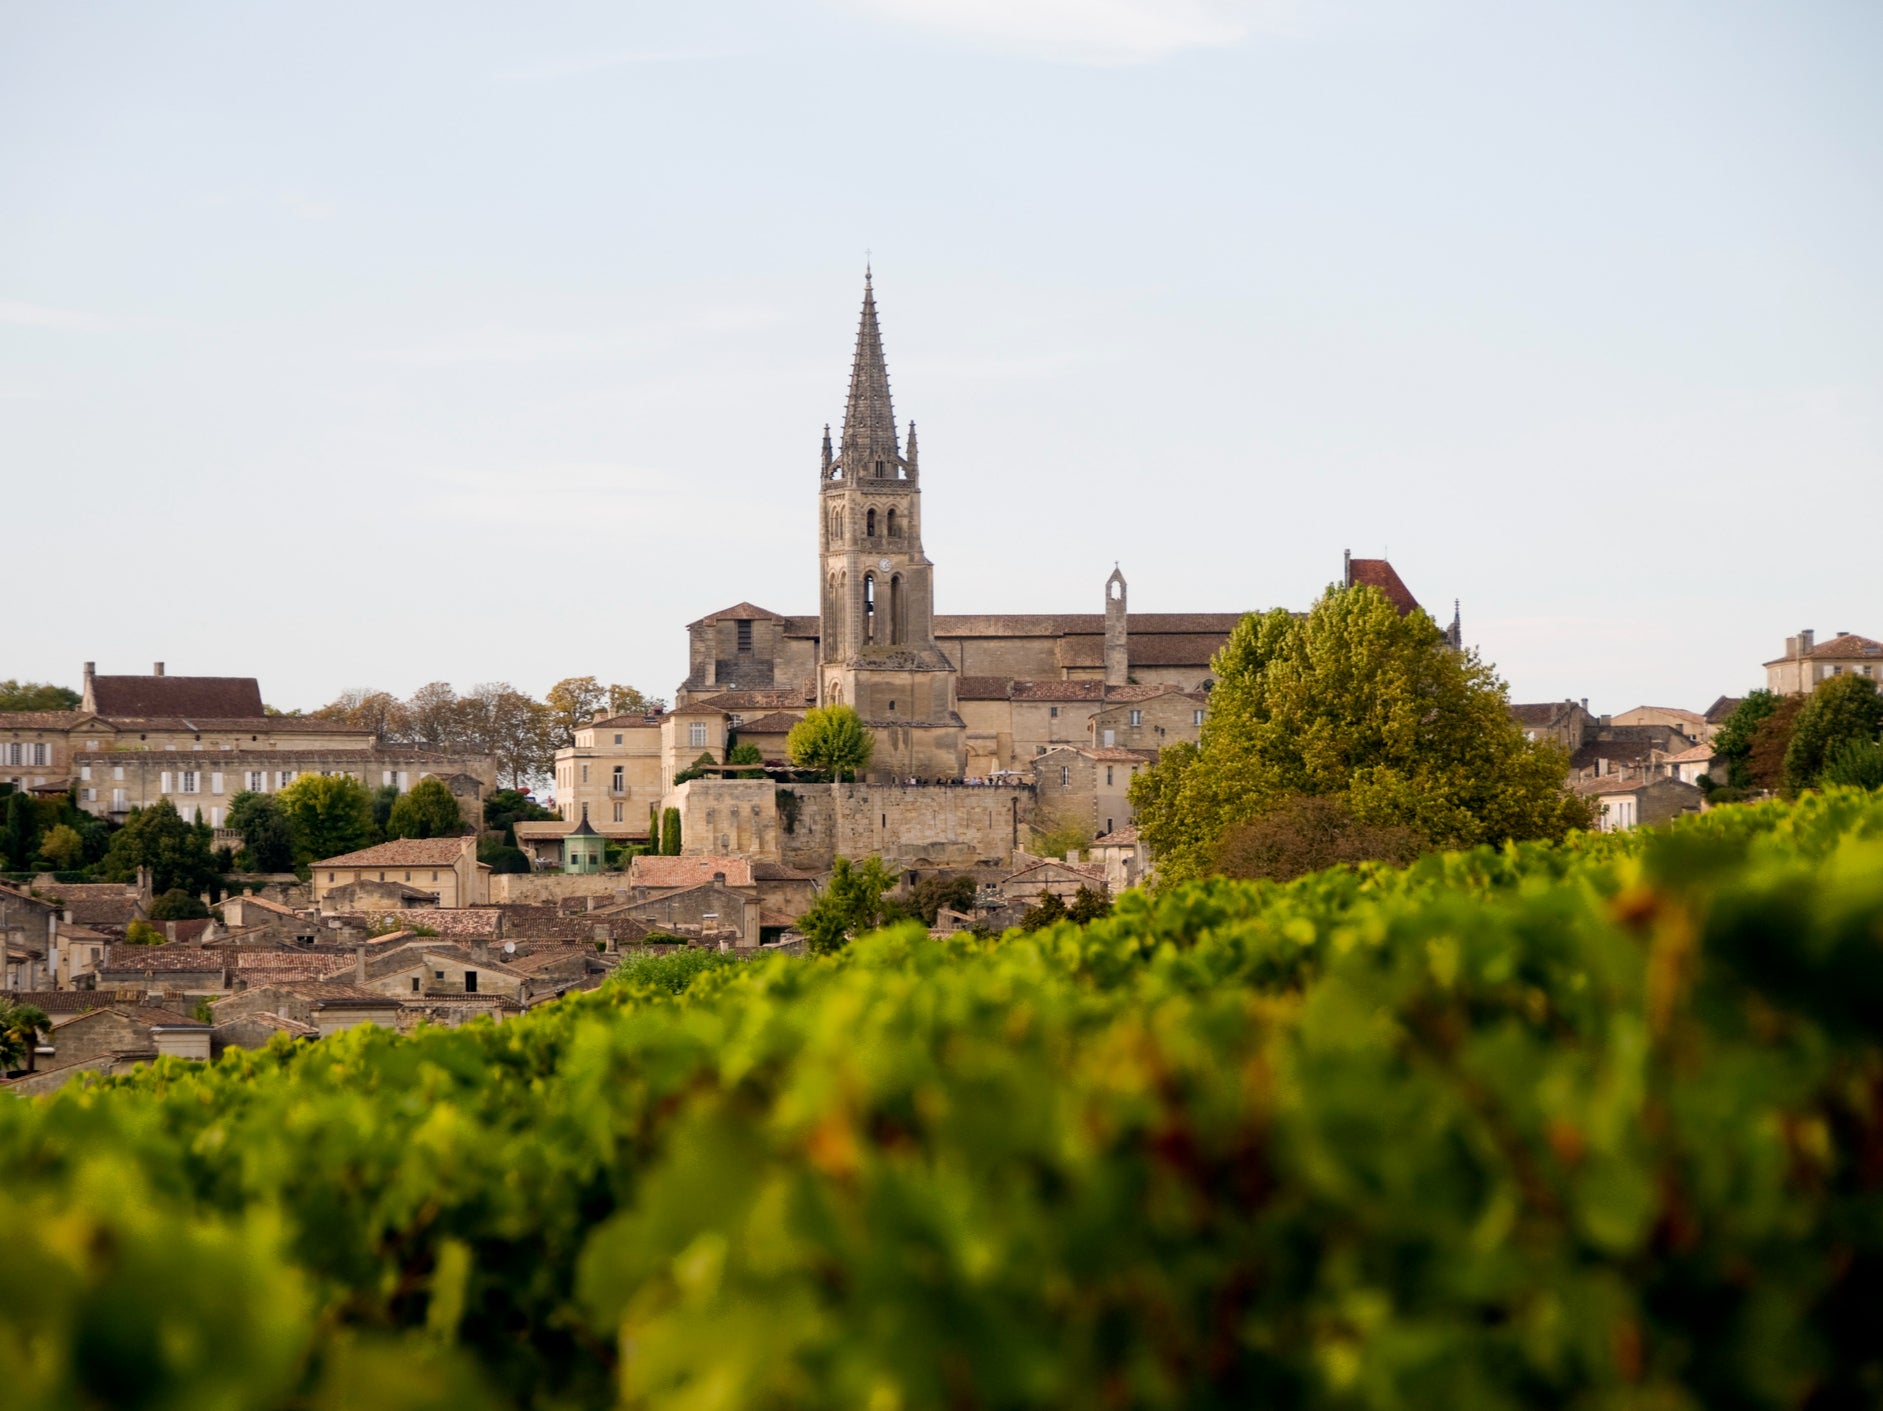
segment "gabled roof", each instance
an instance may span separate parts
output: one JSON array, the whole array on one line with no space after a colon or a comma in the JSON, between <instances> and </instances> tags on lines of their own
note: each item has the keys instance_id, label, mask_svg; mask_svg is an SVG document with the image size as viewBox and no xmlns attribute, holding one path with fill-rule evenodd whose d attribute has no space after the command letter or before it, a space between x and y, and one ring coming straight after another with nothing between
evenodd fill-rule
<instances>
[{"instance_id":1,"label":"gabled roof","mask_svg":"<svg viewBox=\"0 0 1883 1411\"><path fill-rule=\"evenodd\" d=\"M1512 718L1520 725L1545 726L1553 725L1564 713L1575 709L1572 702L1558 702L1510 704L1507 709Z\"/></svg>"},{"instance_id":2,"label":"gabled roof","mask_svg":"<svg viewBox=\"0 0 1883 1411\"><path fill-rule=\"evenodd\" d=\"M186 717L265 718L264 707L257 678L157 675L113 676L95 675L87 680L84 708L97 715L112 717Z\"/></svg>"},{"instance_id":3,"label":"gabled roof","mask_svg":"<svg viewBox=\"0 0 1883 1411\"><path fill-rule=\"evenodd\" d=\"M1743 698L1721 695L1704 713L1705 723L1714 724L1724 723L1743 702Z\"/></svg>"},{"instance_id":4,"label":"gabled roof","mask_svg":"<svg viewBox=\"0 0 1883 1411\"><path fill-rule=\"evenodd\" d=\"M1059 859L1048 858L1034 861L1001 879L1000 885L1004 887L1034 875L1055 871L1065 872L1087 880L1104 881L1104 873L1102 868L1069 863Z\"/></svg>"},{"instance_id":5,"label":"gabled roof","mask_svg":"<svg viewBox=\"0 0 1883 1411\"><path fill-rule=\"evenodd\" d=\"M1714 747L1709 744L1700 744L1682 752L1664 756L1662 762L1668 764L1676 764L1697 763L1715 758L1716 754Z\"/></svg>"},{"instance_id":6,"label":"gabled roof","mask_svg":"<svg viewBox=\"0 0 1883 1411\"><path fill-rule=\"evenodd\" d=\"M803 717L780 711L774 711L743 722L738 728L741 735L754 734L787 734Z\"/></svg>"},{"instance_id":7,"label":"gabled roof","mask_svg":"<svg viewBox=\"0 0 1883 1411\"><path fill-rule=\"evenodd\" d=\"M814 702L815 693L813 685L807 681L796 689L746 690L726 690L703 699L693 704L727 712L801 710Z\"/></svg>"},{"instance_id":8,"label":"gabled roof","mask_svg":"<svg viewBox=\"0 0 1883 1411\"><path fill-rule=\"evenodd\" d=\"M1093 847L1113 847L1136 846L1138 842L1138 831L1134 825L1120 829L1116 829L1095 839Z\"/></svg>"},{"instance_id":9,"label":"gabled roof","mask_svg":"<svg viewBox=\"0 0 1883 1411\"><path fill-rule=\"evenodd\" d=\"M1842 633L1824 642L1815 645L1809 655L1815 658L1820 657L1840 658L1855 657L1867 658L1883 656L1883 643L1857 634Z\"/></svg>"},{"instance_id":10,"label":"gabled roof","mask_svg":"<svg viewBox=\"0 0 1883 1411\"><path fill-rule=\"evenodd\" d=\"M730 607L709 613L687 626L692 627L700 626L723 620L783 620L782 616L748 602L741 602Z\"/></svg>"},{"instance_id":11,"label":"gabled roof","mask_svg":"<svg viewBox=\"0 0 1883 1411\"><path fill-rule=\"evenodd\" d=\"M463 856L469 836L450 838L416 839L398 839L346 854L317 861L312 864L313 868L344 867L452 867Z\"/></svg>"}]
</instances>

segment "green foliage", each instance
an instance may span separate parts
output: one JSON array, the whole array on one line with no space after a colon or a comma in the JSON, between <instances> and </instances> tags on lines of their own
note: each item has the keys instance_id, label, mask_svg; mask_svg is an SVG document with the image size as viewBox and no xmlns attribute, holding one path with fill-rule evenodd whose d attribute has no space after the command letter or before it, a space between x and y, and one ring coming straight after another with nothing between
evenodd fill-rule
<instances>
[{"instance_id":1,"label":"green foliage","mask_svg":"<svg viewBox=\"0 0 1883 1411\"><path fill-rule=\"evenodd\" d=\"M660 855L677 856L682 852L682 832L681 817L677 808L669 807L664 810L660 832Z\"/></svg>"},{"instance_id":2,"label":"green foliage","mask_svg":"<svg viewBox=\"0 0 1883 1411\"><path fill-rule=\"evenodd\" d=\"M1797 720L1807 700L1804 695L1788 695L1779 699L1768 715L1759 722L1753 731L1744 773L1748 787L1773 793L1784 789L1786 784L1785 762Z\"/></svg>"},{"instance_id":3,"label":"green foliage","mask_svg":"<svg viewBox=\"0 0 1883 1411\"><path fill-rule=\"evenodd\" d=\"M786 742L787 752L793 764L834 780L852 780L867 768L873 755L874 738L851 706L839 705L811 709L788 733Z\"/></svg>"},{"instance_id":4,"label":"green foliage","mask_svg":"<svg viewBox=\"0 0 1883 1411\"><path fill-rule=\"evenodd\" d=\"M373 828L376 837L384 838L394 808L401 796L396 784L386 784L371 790Z\"/></svg>"},{"instance_id":5,"label":"green foliage","mask_svg":"<svg viewBox=\"0 0 1883 1411\"><path fill-rule=\"evenodd\" d=\"M1750 762L1754 739L1761 725L1771 717L1783 699L1778 693L1762 688L1750 692L1720 726L1711 742L1717 757L1726 767L1715 783L1736 788L1746 788L1752 785Z\"/></svg>"},{"instance_id":6,"label":"green foliage","mask_svg":"<svg viewBox=\"0 0 1883 1411\"><path fill-rule=\"evenodd\" d=\"M154 922L199 919L210 916L209 909L198 896L179 888L171 888L155 898L149 908L149 918Z\"/></svg>"},{"instance_id":7,"label":"green foliage","mask_svg":"<svg viewBox=\"0 0 1883 1411\"><path fill-rule=\"evenodd\" d=\"M1830 756L1848 742L1874 742L1883 728L1883 696L1874 680L1847 673L1820 684L1806 699L1799 709L1784 757L1785 786L1792 792L1816 786Z\"/></svg>"},{"instance_id":8,"label":"green foliage","mask_svg":"<svg viewBox=\"0 0 1883 1411\"><path fill-rule=\"evenodd\" d=\"M478 860L490 866L494 875L527 873L532 870L528 855L520 848L492 839L483 839L478 845Z\"/></svg>"},{"instance_id":9,"label":"green foliage","mask_svg":"<svg viewBox=\"0 0 1883 1411\"><path fill-rule=\"evenodd\" d=\"M0 680L0 712L49 711L76 711L82 703L82 694L69 688L46 683L24 682L14 679Z\"/></svg>"},{"instance_id":10,"label":"green foliage","mask_svg":"<svg viewBox=\"0 0 1883 1411\"><path fill-rule=\"evenodd\" d=\"M48 1015L38 1007L0 996L0 1071L14 1070L23 1067L30 1072L36 1068L36 1048L45 1036L50 1035L51 1023Z\"/></svg>"},{"instance_id":11,"label":"green foliage","mask_svg":"<svg viewBox=\"0 0 1883 1411\"><path fill-rule=\"evenodd\" d=\"M650 804L649 813L649 834L646 855L660 855L662 851L661 826L661 817L659 804Z\"/></svg>"},{"instance_id":12,"label":"green foliage","mask_svg":"<svg viewBox=\"0 0 1883 1411\"><path fill-rule=\"evenodd\" d=\"M1102 884L1095 888L1081 885L1067 911L1069 920L1082 925L1109 915L1114 907L1108 888Z\"/></svg>"},{"instance_id":13,"label":"green foliage","mask_svg":"<svg viewBox=\"0 0 1883 1411\"><path fill-rule=\"evenodd\" d=\"M841 949L855 936L885 923L885 896L897 880L874 855L858 865L843 857L836 858L831 876L812 906L798 919L797 926L812 953L823 954Z\"/></svg>"},{"instance_id":14,"label":"green foliage","mask_svg":"<svg viewBox=\"0 0 1883 1411\"><path fill-rule=\"evenodd\" d=\"M226 822L243 840L247 867L254 871L276 873L288 871L294 866L294 832L287 813L275 797L267 794L245 791L232 798Z\"/></svg>"},{"instance_id":15,"label":"green foliage","mask_svg":"<svg viewBox=\"0 0 1883 1411\"><path fill-rule=\"evenodd\" d=\"M909 911L926 926L934 926L943 907L968 914L974 910L977 899L977 888L973 878L965 874L932 874L920 878L911 890L908 900Z\"/></svg>"},{"instance_id":16,"label":"green foliage","mask_svg":"<svg viewBox=\"0 0 1883 1411\"><path fill-rule=\"evenodd\" d=\"M710 751L703 751L689 767L676 773L673 782L677 785L707 776L712 772L709 767L714 765L718 762Z\"/></svg>"},{"instance_id":17,"label":"green foliage","mask_svg":"<svg viewBox=\"0 0 1883 1411\"><path fill-rule=\"evenodd\" d=\"M42 839L39 846L40 855L55 869L66 870L78 867L84 861L85 841L77 829L68 824L61 823L52 828Z\"/></svg>"},{"instance_id":18,"label":"green foliage","mask_svg":"<svg viewBox=\"0 0 1883 1411\"><path fill-rule=\"evenodd\" d=\"M1330 588L1303 620L1283 610L1244 618L1212 663L1217 685L1199 747L1175 746L1132 782L1139 831L1159 856L1159 879L1172 882L1207 873L1218 841L1228 828L1300 795L1336 797L1363 824L1408 828L1441 847L1560 836L1590 823L1587 805L1562 789L1568 760L1554 744L1527 741L1508 714L1503 685L1475 655L1453 651L1423 611L1401 617L1378 589Z\"/></svg>"},{"instance_id":19,"label":"green foliage","mask_svg":"<svg viewBox=\"0 0 1883 1411\"><path fill-rule=\"evenodd\" d=\"M500 789L486 796L484 802L485 827L494 830L500 830L506 845L515 845L514 824L518 822L554 820L558 817L557 813L538 804L524 792L516 789Z\"/></svg>"},{"instance_id":20,"label":"green foliage","mask_svg":"<svg viewBox=\"0 0 1883 1411\"><path fill-rule=\"evenodd\" d=\"M1032 851L1038 856L1064 859L1070 850L1081 850L1089 846L1093 840L1090 829L1075 821L1041 819L1045 826L1035 825Z\"/></svg>"},{"instance_id":21,"label":"green foliage","mask_svg":"<svg viewBox=\"0 0 1883 1411\"><path fill-rule=\"evenodd\" d=\"M1376 825L1359 822L1337 797L1298 796L1280 801L1255 818L1228 828L1219 838L1212 858L1215 873L1230 878L1286 881L1339 864L1376 860L1405 865L1421 852L1423 841L1413 829L1400 825Z\"/></svg>"},{"instance_id":22,"label":"green foliage","mask_svg":"<svg viewBox=\"0 0 1883 1411\"><path fill-rule=\"evenodd\" d=\"M1883 741L1847 740L1829 753L1819 781L1826 785L1839 785L1863 789L1883 789Z\"/></svg>"},{"instance_id":23,"label":"green foliage","mask_svg":"<svg viewBox=\"0 0 1883 1411\"><path fill-rule=\"evenodd\" d=\"M134 882L140 867L150 868L153 895L179 889L193 895L220 885L211 850L211 831L204 825L185 824L172 803L162 798L155 803L132 811L123 826L113 836L102 867L107 881Z\"/></svg>"},{"instance_id":24,"label":"green foliage","mask_svg":"<svg viewBox=\"0 0 1883 1411\"><path fill-rule=\"evenodd\" d=\"M23 791L16 791L6 795L4 832L0 834L0 847L7 857L23 868L28 866L37 852L40 833L39 814L31 795Z\"/></svg>"},{"instance_id":25,"label":"green foliage","mask_svg":"<svg viewBox=\"0 0 1883 1411\"><path fill-rule=\"evenodd\" d=\"M1664 828L1425 856L1403 871L1368 862L1283 883L1211 881L1122 896L1108 918L995 939L931 941L912 927L860 937L835 956L745 962L702 950L627 960L604 986L505 1021L394 1034L365 1025L325 1040L73 1083L46 1101L0 1103L1 1374L11 1401L36 1406L576 1407L1251 1407L1833 1407L1874 1405L1883 1370L1874 1316L1883 1270L1877 1199L1883 1060L1883 796L1836 789L1785 804L1719 808Z\"/></svg>"},{"instance_id":26,"label":"green foliage","mask_svg":"<svg viewBox=\"0 0 1883 1411\"><path fill-rule=\"evenodd\" d=\"M458 801L442 780L428 775L419 781L392 806L386 829L387 838L439 838L457 836L465 831Z\"/></svg>"},{"instance_id":27,"label":"green foliage","mask_svg":"<svg viewBox=\"0 0 1883 1411\"><path fill-rule=\"evenodd\" d=\"M739 764L762 765L764 761L763 753L757 746L749 743L735 743L729 749L725 760L726 764ZM761 768L737 772L726 777L745 779L756 779L764 777L764 772Z\"/></svg>"},{"instance_id":28,"label":"green foliage","mask_svg":"<svg viewBox=\"0 0 1883 1411\"><path fill-rule=\"evenodd\" d=\"M342 773L329 775L303 774L275 795L291 826L297 862L308 863L342 855L368 847L378 840L374 821L372 796L364 785L350 775Z\"/></svg>"},{"instance_id":29,"label":"green foliage","mask_svg":"<svg viewBox=\"0 0 1883 1411\"><path fill-rule=\"evenodd\" d=\"M164 944L167 939L164 932L144 919L133 919L126 927L125 938L126 944L143 946Z\"/></svg>"},{"instance_id":30,"label":"green foliage","mask_svg":"<svg viewBox=\"0 0 1883 1411\"><path fill-rule=\"evenodd\" d=\"M1042 889L1037 903L1024 914L1019 927L1024 932L1035 932L1069 918L1069 911L1063 900L1055 893Z\"/></svg>"}]
</instances>

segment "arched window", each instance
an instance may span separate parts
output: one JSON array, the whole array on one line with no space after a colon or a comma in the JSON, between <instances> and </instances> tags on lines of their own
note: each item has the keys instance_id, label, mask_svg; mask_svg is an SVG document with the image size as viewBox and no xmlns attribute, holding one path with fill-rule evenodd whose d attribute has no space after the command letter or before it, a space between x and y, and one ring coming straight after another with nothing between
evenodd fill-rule
<instances>
[{"instance_id":1,"label":"arched window","mask_svg":"<svg viewBox=\"0 0 1883 1411\"><path fill-rule=\"evenodd\" d=\"M885 475L885 463L879 460L876 464L876 475L879 479Z\"/></svg>"},{"instance_id":2,"label":"arched window","mask_svg":"<svg viewBox=\"0 0 1883 1411\"><path fill-rule=\"evenodd\" d=\"M874 590L875 584L873 574L865 574L863 585L864 642L872 645L876 639L876 606Z\"/></svg>"},{"instance_id":3,"label":"arched window","mask_svg":"<svg viewBox=\"0 0 1883 1411\"><path fill-rule=\"evenodd\" d=\"M890 582L890 639L892 644L899 645L905 641L906 633L906 597L902 575L893 575Z\"/></svg>"},{"instance_id":4,"label":"arched window","mask_svg":"<svg viewBox=\"0 0 1883 1411\"><path fill-rule=\"evenodd\" d=\"M872 508L866 512L866 536L871 537L875 537L876 533L876 511Z\"/></svg>"},{"instance_id":5,"label":"arched window","mask_svg":"<svg viewBox=\"0 0 1883 1411\"><path fill-rule=\"evenodd\" d=\"M890 537L899 537L901 532L898 521L896 509L892 507L886 511L886 534Z\"/></svg>"}]
</instances>

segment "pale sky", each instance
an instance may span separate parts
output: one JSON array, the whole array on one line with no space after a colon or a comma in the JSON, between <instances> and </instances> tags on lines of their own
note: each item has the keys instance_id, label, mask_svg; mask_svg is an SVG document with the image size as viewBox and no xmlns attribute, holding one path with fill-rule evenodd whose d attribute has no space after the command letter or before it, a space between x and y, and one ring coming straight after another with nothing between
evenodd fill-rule
<instances>
[{"instance_id":1,"label":"pale sky","mask_svg":"<svg viewBox=\"0 0 1883 1411\"><path fill-rule=\"evenodd\" d=\"M274 705L314 707L347 687L506 680L538 694L563 675L592 674L670 696L685 669L685 622L744 598L785 613L813 611L820 428L841 420L866 250L871 251L898 416L920 425L926 532L941 612L1096 611L1116 560L1138 611L1304 608L1354 554L1385 555L1442 621L1462 598L1465 632L1525 700L1588 696L1595 710L1707 703L1763 682L1761 666L1799 628L1883 635L1883 8L1871 2L1454 4L1451 0L770 0L766 4L0 3L0 484L13 603L0 674L77 684L84 659L105 671L256 675Z\"/></svg>"}]
</instances>

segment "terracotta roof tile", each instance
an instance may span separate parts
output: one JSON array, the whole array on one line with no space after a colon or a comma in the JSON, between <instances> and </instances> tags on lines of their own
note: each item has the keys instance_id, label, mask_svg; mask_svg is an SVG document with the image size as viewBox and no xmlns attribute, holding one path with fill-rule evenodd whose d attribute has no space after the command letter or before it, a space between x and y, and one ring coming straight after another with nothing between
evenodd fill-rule
<instances>
[{"instance_id":1,"label":"terracotta roof tile","mask_svg":"<svg viewBox=\"0 0 1883 1411\"><path fill-rule=\"evenodd\" d=\"M464 854L469 837L424 839L398 839L346 854L317 861L312 864L313 868L346 867L452 867Z\"/></svg>"},{"instance_id":2,"label":"terracotta roof tile","mask_svg":"<svg viewBox=\"0 0 1883 1411\"><path fill-rule=\"evenodd\" d=\"M748 602L741 602L730 607L710 613L692 623L687 624L689 628L724 620L782 620L779 615Z\"/></svg>"},{"instance_id":3,"label":"terracotta roof tile","mask_svg":"<svg viewBox=\"0 0 1883 1411\"><path fill-rule=\"evenodd\" d=\"M802 716L779 711L765 714L753 719L745 720L738 728L740 735L759 734L787 734L791 728L801 720Z\"/></svg>"},{"instance_id":4,"label":"terracotta roof tile","mask_svg":"<svg viewBox=\"0 0 1883 1411\"><path fill-rule=\"evenodd\" d=\"M0 713L0 731L47 730L65 730L90 717L83 711L10 711Z\"/></svg>"},{"instance_id":5,"label":"terracotta roof tile","mask_svg":"<svg viewBox=\"0 0 1883 1411\"><path fill-rule=\"evenodd\" d=\"M1883 656L1883 643L1855 634L1843 633L1813 647L1809 656L1842 658L1855 657L1874 657Z\"/></svg>"},{"instance_id":6,"label":"terracotta roof tile","mask_svg":"<svg viewBox=\"0 0 1883 1411\"><path fill-rule=\"evenodd\" d=\"M628 875L629 885L656 888L683 888L711 882L715 873L724 873L726 886L754 886L750 861L744 858L725 856L691 855L687 856L637 856L631 860Z\"/></svg>"},{"instance_id":7,"label":"terracotta roof tile","mask_svg":"<svg viewBox=\"0 0 1883 1411\"><path fill-rule=\"evenodd\" d=\"M226 966L225 952L179 942L152 946L117 944L107 945L101 969L108 972L137 973L222 971Z\"/></svg>"},{"instance_id":8,"label":"terracotta roof tile","mask_svg":"<svg viewBox=\"0 0 1883 1411\"><path fill-rule=\"evenodd\" d=\"M1384 559L1350 558L1349 563L1349 581L1354 586L1372 587L1382 592L1400 615L1405 616L1418 608L1419 604L1390 563Z\"/></svg>"}]
</instances>

